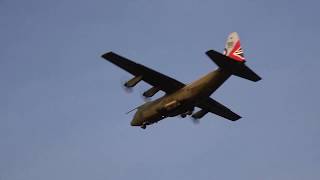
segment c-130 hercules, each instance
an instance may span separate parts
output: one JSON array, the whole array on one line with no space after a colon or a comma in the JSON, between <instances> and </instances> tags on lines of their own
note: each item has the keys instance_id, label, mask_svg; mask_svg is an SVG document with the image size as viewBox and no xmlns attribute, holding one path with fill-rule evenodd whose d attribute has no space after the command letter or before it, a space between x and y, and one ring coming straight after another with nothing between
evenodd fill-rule
<instances>
[{"instance_id":1,"label":"c-130 hercules","mask_svg":"<svg viewBox=\"0 0 320 180\"><path fill-rule=\"evenodd\" d=\"M147 102L133 110L137 110L131 123L131 126L139 126L144 129L149 125L155 123L168 117L172 117L180 115L183 118L189 115L196 120L200 119L210 112L223 117L231 121L235 121L241 118L241 117L226 107L210 97L210 95L218 89L232 74L255 82L261 80L261 78L249 68L245 64L245 60L239 37L237 33L233 32L228 37L223 54L212 50L206 52L209 58L217 64L219 68L211 72L197 80L189 84L185 84L158 72L120 56L115 53L111 52L102 55L103 58L132 74L134 77L123 85L128 88L132 88L133 87L142 80L151 85L153 87L143 93L143 96L149 98L151 97L161 90L165 92L165 95L153 101ZM197 112L193 113L195 107L202 109Z\"/></svg>"}]
</instances>

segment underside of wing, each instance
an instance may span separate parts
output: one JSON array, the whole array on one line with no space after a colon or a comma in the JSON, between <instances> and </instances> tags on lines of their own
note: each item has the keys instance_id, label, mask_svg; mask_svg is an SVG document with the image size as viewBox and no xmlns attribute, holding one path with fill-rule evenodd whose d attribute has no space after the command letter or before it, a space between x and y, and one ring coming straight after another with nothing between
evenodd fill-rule
<instances>
[{"instance_id":1,"label":"underside of wing","mask_svg":"<svg viewBox=\"0 0 320 180\"><path fill-rule=\"evenodd\" d=\"M103 57L103 58L121 68L125 70L135 76L135 79L132 80L133 84L139 81L140 80L142 80L146 82L156 88L156 89L153 89L154 92L157 88L167 93L172 93L185 86L186 85L174 79L156 71L142 65L134 62L113 52L109 52L101 56ZM152 89L150 89L149 93L152 94Z\"/></svg>"},{"instance_id":2,"label":"underside of wing","mask_svg":"<svg viewBox=\"0 0 320 180\"><path fill-rule=\"evenodd\" d=\"M201 108L206 111L213 113L217 115L225 118L232 121L235 121L241 118L242 117L233 112L229 109L223 105L211 98L209 98L201 102L197 105L200 109Z\"/></svg>"}]
</instances>

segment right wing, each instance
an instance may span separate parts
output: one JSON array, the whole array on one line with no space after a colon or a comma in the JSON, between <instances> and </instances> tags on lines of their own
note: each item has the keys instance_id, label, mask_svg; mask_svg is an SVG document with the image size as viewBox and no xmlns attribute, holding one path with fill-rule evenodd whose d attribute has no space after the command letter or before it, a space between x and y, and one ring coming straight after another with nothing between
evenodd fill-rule
<instances>
[{"instance_id":1,"label":"right wing","mask_svg":"<svg viewBox=\"0 0 320 180\"><path fill-rule=\"evenodd\" d=\"M158 88L163 91L167 93L172 93L185 86L186 85L172 78L158 72L142 65L134 62L117 54L112 52L109 52L101 56L105 59L130 73L136 77L141 76L143 81L144 81L153 86Z\"/></svg>"},{"instance_id":2,"label":"right wing","mask_svg":"<svg viewBox=\"0 0 320 180\"><path fill-rule=\"evenodd\" d=\"M233 112L229 109L223 105L213 99L209 97L205 100L197 104L198 107L206 111L213 113L217 115L225 118L232 121L235 121L241 118L242 117Z\"/></svg>"}]
</instances>

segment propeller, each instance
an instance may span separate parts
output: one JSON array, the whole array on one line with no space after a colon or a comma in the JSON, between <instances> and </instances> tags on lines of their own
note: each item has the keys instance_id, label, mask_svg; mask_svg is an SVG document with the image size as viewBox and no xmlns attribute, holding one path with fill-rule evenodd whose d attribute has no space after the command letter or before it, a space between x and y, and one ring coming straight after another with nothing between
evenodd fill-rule
<instances>
[{"instance_id":1,"label":"propeller","mask_svg":"<svg viewBox=\"0 0 320 180\"><path fill-rule=\"evenodd\" d=\"M153 98L144 96L142 95L144 94L140 93L141 94L141 98L142 98L144 102L149 102L153 100L151 99Z\"/></svg>"},{"instance_id":2,"label":"propeller","mask_svg":"<svg viewBox=\"0 0 320 180\"><path fill-rule=\"evenodd\" d=\"M120 84L123 90L127 93L132 93L133 92L133 88L132 87L128 87L124 85L127 83L128 79L131 79L127 77L121 77L120 83L122 84Z\"/></svg>"},{"instance_id":3,"label":"propeller","mask_svg":"<svg viewBox=\"0 0 320 180\"><path fill-rule=\"evenodd\" d=\"M192 119L193 124L197 125L200 124L200 119L195 118L191 116L191 121Z\"/></svg>"},{"instance_id":4,"label":"propeller","mask_svg":"<svg viewBox=\"0 0 320 180\"><path fill-rule=\"evenodd\" d=\"M199 124L200 123L200 119L204 117L208 112L207 110L202 109L200 110L195 113L191 115L192 120L194 123L195 124Z\"/></svg>"},{"instance_id":5,"label":"propeller","mask_svg":"<svg viewBox=\"0 0 320 180\"><path fill-rule=\"evenodd\" d=\"M144 102L149 102L153 99L151 97L147 97L142 94L145 92L145 87L141 87L140 85L139 89L139 93L141 98L142 98Z\"/></svg>"}]
</instances>

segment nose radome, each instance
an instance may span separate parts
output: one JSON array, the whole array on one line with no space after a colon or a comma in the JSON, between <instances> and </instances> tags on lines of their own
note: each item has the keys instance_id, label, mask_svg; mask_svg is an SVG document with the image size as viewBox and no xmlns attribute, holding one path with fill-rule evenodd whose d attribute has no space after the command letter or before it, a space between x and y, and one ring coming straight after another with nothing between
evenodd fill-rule
<instances>
[{"instance_id":1,"label":"nose radome","mask_svg":"<svg viewBox=\"0 0 320 180\"><path fill-rule=\"evenodd\" d=\"M140 126L141 125L138 119L134 118L131 122L131 124L130 122L131 126Z\"/></svg>"},{"instance_id":2,"label":"nose radome","mask_svg":"<svg viewBox=\"0 0 320 180\"><path fill-rule=\"evenodd\" d=\"M138 110L135 114L130 124L132 125L130 126L140 126L142 125L144 120L142 119L144 119L141 111L138 109Z\"/></svg>"}]
</instances>

